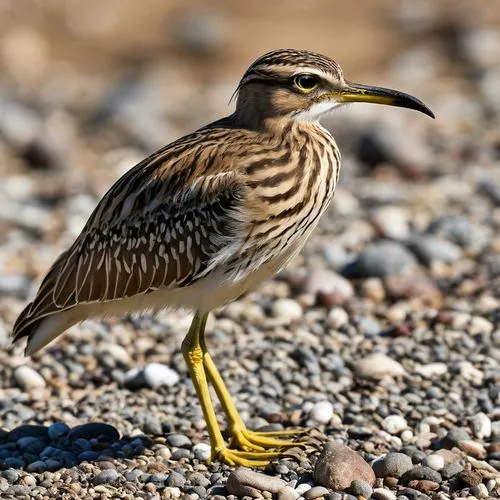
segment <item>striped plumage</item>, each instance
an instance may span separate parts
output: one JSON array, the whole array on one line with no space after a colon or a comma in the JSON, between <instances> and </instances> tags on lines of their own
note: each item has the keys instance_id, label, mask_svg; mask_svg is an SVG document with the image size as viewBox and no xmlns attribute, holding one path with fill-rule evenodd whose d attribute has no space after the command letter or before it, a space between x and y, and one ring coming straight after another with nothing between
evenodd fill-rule
<instances>
[{"instance_id":1,"label":"striped plumage","mask_svg":"<svg viewBox=\"0 0 500 500\"><path fill-rule=\"evenodd\" d=\"M317 121L320 116L349 99L357 88L365 101L368 87L355 87L344 80L340 67L327 57L306 51L280 50L263 55L247 71L238 86L236 112L172 143L145 159L118 180L99 203L75 243L58 258L43 281L35 298L20 315L14 327L14 340L28 336L26 354L32 354L72 325L89 317L179 306L191 308L197 315L186 341L185 353L204 410L215 455L231 463L246 463L250 458L236 453L243 448L259 454L278 440L269 438L265 442L254 437L244 444L238 432L243 425L224 392L225 388L204 347L203 320L209 311L235 298L277 272L300 250L332 199L340 168L340 155L333 138ZM230 449L222 446L207 407L204 378L213 383L227 413L233 438L238 435L238 444ZM421 103L405 95L393 93L394 104L417 108ZM254 466L270 458L268 453L247 463ZM379 100L388 98L385 89L375 89ZM202 361L192 358L199 349ZM197 372L197 362L202 363L201 373Z\"/></svg>"}]
</instances>

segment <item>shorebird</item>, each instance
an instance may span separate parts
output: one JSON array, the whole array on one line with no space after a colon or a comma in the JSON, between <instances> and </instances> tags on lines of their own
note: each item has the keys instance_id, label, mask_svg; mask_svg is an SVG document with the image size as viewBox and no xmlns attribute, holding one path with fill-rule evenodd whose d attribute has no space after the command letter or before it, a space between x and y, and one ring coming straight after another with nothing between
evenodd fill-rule
<instances>
[{"instance_id":1,"label":"shorebird","mask_svg":"<svg viewBox=\"0 0 500 500\"><path fill-rule=\"evenodd\" d=\"M332 200L340 169L340 154L333 137L317 120L345 103L358 102L378 103L413 109L434 117L429 108L416 98L399 91L351 83L344 78L342 68L329 57L304 50L281 49L269 52L255 61L244 74L236 90L236 108L234 113L173 142L143 160L119 179L101 200L73 245L59 256L46 275L34 299L21 313L13 329L14 341L27 336L26 355L32 355L71 326L88 318L173 307L188 308L194 312L194 319L182 345L182 351L202 408L212 448L212 458L234 465L263 466L297 443L294 431L256 432L247 429L208 351L204 333L208 312L238 297L281 270L300 250ZM213 386L227 419L229 439L224 440L209 392L209 383Z\"/></svg>"}]
</instances>

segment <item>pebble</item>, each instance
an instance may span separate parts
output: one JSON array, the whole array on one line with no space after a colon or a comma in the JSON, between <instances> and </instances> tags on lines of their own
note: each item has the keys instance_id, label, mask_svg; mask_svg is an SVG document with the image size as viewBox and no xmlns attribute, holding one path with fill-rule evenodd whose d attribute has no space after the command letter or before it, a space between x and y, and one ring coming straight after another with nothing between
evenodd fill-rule
<instances>
[{"instance_id":1,"label":"pebble","mask_svg":"<svg viewBox=\"0 0 500 500\"><path fill-rule=\"evenodd\" d=\"M159 363L149 363L144 369L144 377L146 384L150 387L154 388L162 386L172 387L179 382L180 378L178 373L167 366Z\"/></svg>"},{"instance_id":2,"label":"pebble","mask_svg":"<svg viewBox=\"0 0 500 500\"><path fill-rule=\"evenodd\" d=\"M183 488L186 481L186 478L181 474L175 471L171 472L166 482L169 487L172 487Z\"/></svg>"},{"instance_id":3,"label":"pebble","mask_svg":"<svg viewBox=\"0 0 500 500\"><path fill-rule=\"evenodd\" d=\"M49 426L47 430L48 436L51 440L56 440L65 435L70 431L70 427L66 424L62 422L57 422Z\"/></svg>"},{"instance_id":4,"label":"pebble","mask_svg":"<svg viewBox=\"0 0 500 500\"><path fill-rule=\"evenodd\" d=\"M443 457L441 455L435 454L431 454L426 457L422 463L422 465L429 467L434 470L438 471L442 469L445 465L445 461Z\"/></svg>"},{"instance_id":5,"label":"pebble","mask_svg":"<svg viewBox=\"0 0 500 500\"><path fill-rule=\"evenodd\" d=\"M385 241L372 244L362 252L356 260L346 266L343 270L343 274L350 278L386 277L391 276L405 274L414 269L417 265L415 257L404 246L395 242Z\"/></svg>"},{"instance_id":6,"label":"pebble","mask_svg":"<svg viewBox=\"0 0 500 500\"><path fill-rule=\"evenodd\" d=\"M7 480L10 483L14 483L18 480L19 476L19 473L14 469L7 469L0 472L0 476Z\"/></svg>"},{"instance_id":7,"label":"pebble","mask_svg":"<svg viewBox=\"0 0 500 500\"><path fill-rule=\"evenodd\" d=\"M180 448L191 448L192 444L191 440L186 436L182 434L171 434L167 436L167 444L170 446Z\"/></svg>"},{"instance_id":8,"label":"pebble","mask_svg":"<svg viewBox=\"0 0 500 500\"><path fill-rule=\"evenodd\" d=\"M481 483L475 486L474 486L470 489L470 493L476 498L489 498L489 494L488 490L484 484L482 483Z\"/></svg>"},{"instance_id":9,"label":"pebble","mask_svg":"<svg viewBox=\"0 0 500 500\"><path fill-rule=\"evenodd\" d=\"M405 370L399 362L381 353L374 353L362 359L358 360L354 366L354 370L357 376L364 378L381 379L386 376L394 376L392 377L402 376L406 374Z\"/></svg>"},{"instance_id":10,"label":"pebble","mask_svg":"<svg viewBox=\"0 0 500 500\"><path fill-rule=\"evenodd\" d=\"M325 444L317 460L314 470L314 479L321 485L334 490L343 490L349 487L354 479L359 479L363 480L371 486L375 483L375 475L372 469L363 459L360 455L346 446L338 443L329 442Z\"/></svg>"},{"instance_id":11,"label":"pebble","mask_svg":"<svg viewBox=\"0 0 500 500\"><path fill-rule=\"evenodd\" d=\"M331 295L335 299L345 300L354 296L354 288L350 281L339 274L327 269L313 269L308 275L303 286L303 292L313 295Z\"/></svg>"},{"instance_id":12,"label":"pebble","mask_svg":"<svg viewBox=\"0 0 500 500\"><path fill-rule=\"evenodd\" d=\"M68 438L73 441L80 439L89 440L103 436L107 442L112 442L120 440L120 435L116 428L109 424L100 422L91 422L85 424L79 425L70 430L68 434Z\"/></svg>"},{"instance_id":13,"label":"pebble","mask_svg":"<svg viewBox=\"0 0 500 500\"><path fill-rule=\"evenodd\" d=\"M405 454L397 452L390 452L383 457L374 461L372 465L375 475L382 478L389 477L393 477L400 478L405 473L413 468L412 458Z\"/></svg>"},{"instance_id":14,"label":"pebble","mask_svg":"<svg viewBox=\"0 0 500 500\"><path fill-rule=\"evenodd\" d=\"M418 235L407 241L408 248L412 251L421 262L426 265L430 265L434 262L453 263L460 259L462 255L462 251L460 247L449 241L430 235Z\"/></svg>"},{"instance_id":15,"label":"pebble","mask_svg":"<svg viewBox=\"0 0 500 500\"><path fill-rule=\"evenodd\" d=\"M316 403L315 403L310 413L309 417L315 422L319 424L328 424L332 418L334 414L333 405L328 401L321 401Z\"/></svg>"},{"instance_id":16,"label":"pebble","mask_svg":"<svg viewBox=\"0 0 500 500\"><path fill-rule=\"evenodd\" d=\"M211 448L208 444L202 443L198 443L193 446L192 451L195 457L196 458L201 461L207 461L210 459L211 455Z\"/></svg>"},{"instance_id":17,"label":"pebble","mask_svg":"<svg viewBox=\"0 0 500 500\"><path fill-rule=\"evenodd\" d=\"M402 475L400 479L400 484L407 486L411 481L418 480L423 480L430 481L436 483L441 483L442 479L440 474L436 471L428 467L419 465L409 470Z\"/></svg>"},{"instance_id":18,"label":"pebble","mask_svg":"<svg viewBox=\"0 0 500 500\"><path fill-rule=\"evenodd\" d=\"M472 440L462 440L457 443L458 448L463 451L467 454L473 457L481 459L486 457L486 451L484 447L481 443L476 442Z\"/></svg>"},{"instance_id":19,"label":"pebble","mask_svg":"<svg viewBox=\"0 0 500 500\"><path fill-rule=\"evenodd\" d=\"M31 463L27 465L26 470L29 472L34 472L41 473L46 471L47 467L45 462L41 460L37 460L37 461Z\"/></svg>"},{"instance_id":20,"label":"pebble","mask_svg":"<svg viewBox=\"0 0 500 500\"><path fill-rule=\"evenodd\" d=\"M275 301L272 306L272 315L273 317L288 321L295 321L301 319L303 315L303 310L300 304L292 299L286 298L282 298Z\"/></svg>"},{"instance_id":21,"label":"pebble","mask_svg":"<svg viewBox=\"0 0 500 500\"><path fill-rule=\"evenodd\" d=\"M442 469L438 470L443 478L448 479L454 476L459 473L463 470L463 466L461 464L457 463L449 463L445 465L444 465Z\"/></svg>"},{"instance_id":22,"label":"pebble","mask_svg":"<svg viewBox=\"0 0 500 500\"><path fill-rule=\"evenodd\" d=\"M479 439L483 439L491 437L491 432L492 428L490 419L484 412L479 412L471 418L471 422L474 435Z\"/></svg>"},{"instance_id":23,"label":"pebble","mask_svg":"<svg viewBox=\"0 0 500 500\"><path fill-rule=\"evenodd\" d=\"M295 500L300 497L299 496L295 489L289 486L286 486L280 490L279 491L277 495L277 500Z\"/></svg>"},{"instance_id":24,"label":"pebble","mask_svg":"<svg viewBox=\"0 0 500 500\"><path fill-rule=\"evenodd\" d=\"M433 234L437 234L463 247L478 250L482 250L489 242L490 238L488 233L484 227L473 222L464 216L456 215L445 215L434 220L429 227L428 231Z\"/></svg>"},{"instance_id":25,"label":"pebble","mask_svg":"<svg viewBox=\"0 0 500 500\"><path fill-rule=\"evenodd\" d=\"M310 500L318 498L325 497L329 494L329 490L326 488L322 486L315 486L305 491L302 496L307 500Z\"/></svg>"},{"instance_id":26,"label":"pebble","mask_svg":"<svg viewBox=\"0 0 500 500\"><path fill-rule=\"evenodd\" d=\"M358 497L371 498L373 490L371 486L364 481L359 479L354 479L349 488L350 492L355 496Z\"/></svg>"},{"instance_id":27,"label":"pebble","mask_svg":"<svg viewBox=\"0 0 500 500\"><path fill-rule=\"evenodd\" d=\"M108 469L100 472L93 478L92 483L94 485L108 484L112 484L118 481L120 476L118 472L114 469Z\"/></svg>"},{"instance_id":28,"label":"pebble","mask_svg":"<svg viewBox=\"0 0 500 500\"><path fill-rule=\"evenodd\" d=\"M231 472L227 481L227 489L232 494L242 496L250 496L254 498L258 498L262 497L261 492L266 491L276 494L283 488L286 486L286 482L278 477L270 476L265 474L241 467Z\"/></svg>"},{"instance_id":29,"label":"pebble","mask_svg":"<svg viewBox=\"0 0 500 500\"><path fill-rule=\"evenodd\" d=\"M47 385L44 379L33 367L26 365L21 365L14 370L13 374L16 381L20 388L27 390L38 389L43 388Z\"/></svg>"},{"instance_id":30,"label":"pebble","mask_svg":"<svg viewBox=\"0 0 500 500\"><path fill-rule=\"evenodd\" d=\"M387 489L383 488L375 488L372 494L372 498L379 500L396 500L397 498L395 494L391 491Z\"/></svg>"},{"instance_id":31,"label":"pebble","mask_svg":"<svg viewBox=\"0 0 500 500\"><path fill-rule=\"evenodd\" d=\"M399 434L408 427L406 420L402 416L398 415L389 415L383 420L381 424L383 429L391 434Z\"/></svg>"}]
</instances>

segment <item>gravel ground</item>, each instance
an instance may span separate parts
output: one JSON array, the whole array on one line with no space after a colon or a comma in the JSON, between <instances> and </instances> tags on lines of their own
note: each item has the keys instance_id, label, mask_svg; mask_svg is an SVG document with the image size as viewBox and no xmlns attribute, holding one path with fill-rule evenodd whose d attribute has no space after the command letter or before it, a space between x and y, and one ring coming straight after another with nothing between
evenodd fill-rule
<instances>
[{"instance_id":1,"label":"gravel ground","mask_svg":"<svg viewBox=\"0 0 500 500\"><path fill-rule=\"evenodd\" d=\"M444 26L430 16L417 18L399 19L401 30L419 29L418 41L399 53L385 75L388 84L417 93L437 114L436 122L406 111L358 105L340 112L328 122L344 153L342 180L333 205L305 249L289 269L248 295L213 314L209 322L209 346L242 414L251 428L314 427L329 441L257 473L206 461L210 452L204 420L179 349L190 323L190 314L180 311L83 323L28 361L22 357L22 345L8 350L10 327L55 256L70 243L109 184L137 160L175 134L175 105L167 110L158 91L163 76L154 65L145 65L134 81L117 82L112 93L105 81L59 70L43 88L27 90L6 81L1 89L0 160L4 173L0 188L0 464L0 498L109 498L132 499L274 497L282 499L345 498L407 499L490 498L500 497L500 237L500 32L457 22ZM208 109L229 96L227 86L214 84L207 92Z\"/></svg>"}]
</instances>

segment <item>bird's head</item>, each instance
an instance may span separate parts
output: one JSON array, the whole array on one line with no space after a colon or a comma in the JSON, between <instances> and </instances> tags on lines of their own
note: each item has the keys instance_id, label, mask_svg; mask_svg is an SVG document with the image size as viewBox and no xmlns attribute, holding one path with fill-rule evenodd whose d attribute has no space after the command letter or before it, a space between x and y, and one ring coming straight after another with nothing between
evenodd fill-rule
<instances>
[{"instance_id":1,"label":"bird's head","mask_svg":"<svg viewBox=\"0 0 500 500\"><path fill-rule=\"evenodd\" d=\"M352 83L345 79L341 67L330 58L310 51L289 49L282 49L269 52L258 59L249 67L241 80L237 90L237 105L236 114L244 120L257 126L268 119L287 118L309 121L316 121L322 116L342 104L353 102L364 102L403 107L416 110L434 118L432 111L418 99L405 93L389 89Z\"/></svg>"}]
</instances>

